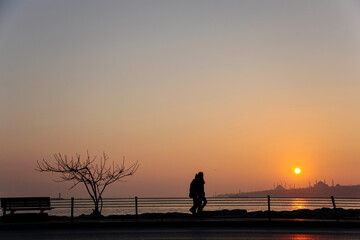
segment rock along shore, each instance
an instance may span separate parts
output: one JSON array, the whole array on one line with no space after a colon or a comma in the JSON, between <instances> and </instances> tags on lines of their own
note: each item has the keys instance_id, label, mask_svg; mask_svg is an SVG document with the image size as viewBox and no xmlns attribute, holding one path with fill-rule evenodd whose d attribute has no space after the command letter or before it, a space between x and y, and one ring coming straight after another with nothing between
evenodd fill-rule
<instances>
[{"instance_id":1,"label":"rock along shore","mask_svg":"<svg viewBox=\"0 0 360 240\"><path fill-rule=\"evenodd\" d=\"M338 219L336 217L334 209L326 208L311 210L304 209L300 210L288 211L270 212L270 220L268 211L247 212L246 210L230 210L206 211L200 216L182 213L145 213L137 216L133 215L116 215L95 217L90 215L82 215L71 220L70 217L49 216L41 221L33 220L28 216L25 222L23 217L27 214L16 214L18 219L14 218L15 221L6 221L3 217L0 226L0 230L23 229L35 229L44 228L48 229L75 228L99 228L146 227L255 227L309 227L328 228L332 227L341 228L360 228L360 210L354 209L345 210L341 208L337 209Z\"/></svg>"}]
</instances>

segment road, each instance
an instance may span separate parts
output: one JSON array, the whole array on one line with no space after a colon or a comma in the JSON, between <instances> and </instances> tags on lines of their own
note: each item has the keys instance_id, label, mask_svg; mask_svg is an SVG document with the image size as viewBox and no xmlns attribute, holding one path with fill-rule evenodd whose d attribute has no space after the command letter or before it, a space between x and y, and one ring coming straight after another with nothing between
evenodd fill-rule
<instances>
[{"instance_id":1,"label":"road","mask_svg":"<svg viewBox=\"0 0 360 240\"><path fill-rule=\"evenodd\" d=\"M148 240L163 239L167 239L171 240L176 239L183 240L194 239L198 240L207 239L211 240L220 239L228 240L229 239L248 239L252 240L269 239L284 240L282 239L305 240L309 239L322 240L327 240L338 239L347 240L360 239L360 229L320 229L298 228L230 228L224 227L218 228L198 227L194 228L188 227L184 228L106 228L84 229L53 229L17 230L4 230L0 231L0 239L40 239L68 240L103 239L108 240L139 239Z\"/></svg>"}]
</instances>

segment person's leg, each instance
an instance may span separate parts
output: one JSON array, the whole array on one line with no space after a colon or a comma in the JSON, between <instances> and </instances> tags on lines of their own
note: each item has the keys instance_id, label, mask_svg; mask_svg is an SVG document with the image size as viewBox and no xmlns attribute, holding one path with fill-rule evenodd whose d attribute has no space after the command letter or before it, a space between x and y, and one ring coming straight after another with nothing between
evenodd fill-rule
<instances>
[{"instance_id":1,"label":"person's leg","mask_svg":"<svg viewBox=\"0 0 360 240\"><path fill-rule=\"evenodd\" d=\"M198 197L196 200L195 207L196 205L196 207L198 215L201 210L201 202L202 204L201 198Z\"/></svg>"},{"instance_id":2,"label":"person's leg","mask_svg":"<svg viewBox=\"0 0 360 240\"><path fill-rule=\"evenodd\" d=\"M200 198L199 205L198 213L202 213L203 209L206 205L207 203L207 199L205 197L201 197L203 198Z\"/></svg>"},{"instance_id":3,"label":"person's leg","mask_svg":"<svg viewBox=\"0 0 360 240\"><path fill-rule=\"evenodd\" d=\"M204 197L203 196L203 201L202 208L204 208L205 207L207 203L207 199Z\"/></svg>"},{"instance_id":4,"label":"person's leg","mask_svg":"<svg viewBox=\"0 0 360 240\"><path fill-rule=\"evenodd\" d=\"M197 204L197 199L195 198L193 198L193 205L189 210L193 213L191 214L196 214Z\"/></svg>"}]
</instances>

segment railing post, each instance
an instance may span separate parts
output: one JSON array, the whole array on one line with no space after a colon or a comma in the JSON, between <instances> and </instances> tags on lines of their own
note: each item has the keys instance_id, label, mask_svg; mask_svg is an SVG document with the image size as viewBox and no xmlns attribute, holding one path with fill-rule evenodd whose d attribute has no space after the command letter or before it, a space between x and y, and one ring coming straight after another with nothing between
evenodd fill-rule
<instances>
[{"instance_id":1,"label":"railing post","mask_svg":"<svg viewBox=\"0 0 360 240\"><path fill-rule=\"evenodd\" d=\"M72 197L71 200L71 222L73 222L74 218L74 197Z\"/></svg>"},{"instance_id":2,"label":"railing post","mask_svg":"<svg viewBox=\"0 0 360 240\"><path fill-rule=\"evenodd\" d=\"M271 215L270 200L270 195L267 196L268 204L268 218L270 222L271 220Z\"/></svg>"},{"instance_id":3,"label":"railing post","mask_svg":"<svg viewBox=\"0 0 360 240\"><path fill-rule=\"evenodd\" d=\"M139 197L135 196L135 207L136 219L138 219L138 198Z\"/></svg>"},{"instance_id":4,"label":"railing post","mask_svg":"<svg viewBox=\"0 0 360 240\"><path fill-rule=\"evenodd\" d=\"M335 214L336 220L339 221L339 217L336 206L335 201L333 196L331 196L331 198L334 210Z\"/></svg>"}]
</instances>

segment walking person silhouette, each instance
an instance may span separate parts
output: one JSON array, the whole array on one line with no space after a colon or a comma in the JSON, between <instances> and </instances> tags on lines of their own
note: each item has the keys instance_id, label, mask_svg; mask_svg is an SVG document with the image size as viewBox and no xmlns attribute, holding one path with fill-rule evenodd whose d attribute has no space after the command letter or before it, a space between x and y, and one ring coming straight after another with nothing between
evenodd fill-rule
<instances>
[{"instance_id":1,"label":"walking person silhouette","mask_svg":"<svg viewBox=\"0 0 360 240\"><path fill-rule=\"evenodd\" d=\"M197 214L201 214L203 209L207 203L207 201L205 197L204 185L205 183L203 175L203 172L199 172L192 181L190 185L190 190L189 197L193 199L193 206L189 209L194 215Z\"/></svg>"},{"instance_id":2,"label":"walking person silhouette","mask_svg":"<svg viewBox=\"0 0 360 240\"><path fill-rule=\"evenodd\" d=\"M189 197L193 199L193 206L189 209L192 214L196 214L198 207L199 209L198 198L198 189L197 182L198 174L196 174L190 185Z\"/></svg>"},{"instance_id":3,"label":"walking person silhouette","mask_svg":"<svg viewBox=\"0 0 360 240\"><path fill-rule=\"evenodd\" d=\"M203 172L199 172L198 175L198 179L197 181L199 189L198 200L199 206L198 210L198 214L201 214L203 210L207 203L207 199L205 197L204 184L205 184Z\"/></svg>"}]
</instances>

